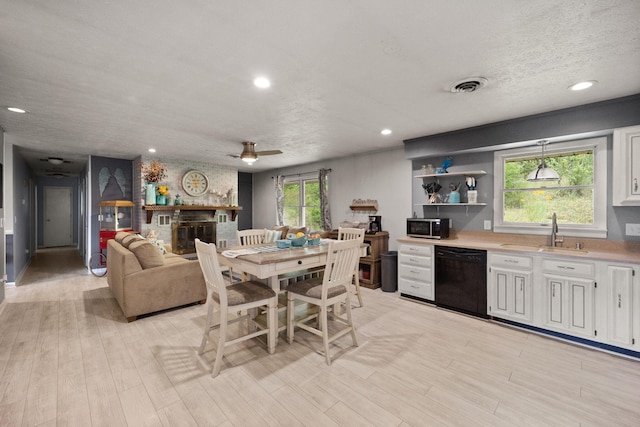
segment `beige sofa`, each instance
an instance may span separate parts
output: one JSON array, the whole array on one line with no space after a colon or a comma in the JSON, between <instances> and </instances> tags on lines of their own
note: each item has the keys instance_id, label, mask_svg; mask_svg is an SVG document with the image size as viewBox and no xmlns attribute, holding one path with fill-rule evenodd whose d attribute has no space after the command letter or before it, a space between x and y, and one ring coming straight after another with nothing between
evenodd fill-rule
<instances>
[{"instance_id":1,"label":"beige sofa","mask_svg":"<svg viewBox=\"0 0 640 427\"><path fill-rule=\"evenodd\" d=\"M187 260L176 254L168 253L163 255L158 248L150 242L131 233L118 233L115 238L107 242L107 282L128 322L135 320L140 315L185 305L197 302L204 303L207 297L204 279L198 261Z\"/></svg>"}]
</instances>

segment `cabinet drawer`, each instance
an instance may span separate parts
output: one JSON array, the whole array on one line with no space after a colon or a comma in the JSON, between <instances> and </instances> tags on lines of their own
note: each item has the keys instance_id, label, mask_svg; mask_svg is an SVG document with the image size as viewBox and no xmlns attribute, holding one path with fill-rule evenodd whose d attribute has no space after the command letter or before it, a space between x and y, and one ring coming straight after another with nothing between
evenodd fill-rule
<instances>
[{"instance_id":1,"label":"cabinet drawer","mask_svg":"<svg viewBox=\"0 0 640 427\"><path fill-rule=\"evenodd\" d=\"M532 257L518 256L509 254L495 253L490 254L489 262L490 266L500 266L512 268L517 269L523 269L532 270Z\"/></svg>"},{"instance_id":2,"label":"cabinet drawer","mask_svg":"<svg viewBox=\"0 0 640 427\"><path fill-rule=\"evenodd\" d=\"M317 266L321 258L317 256L313 256L311 257L303 258L298 260L286 261L280 262L275 264L276 270L282 270L284 269L289 270L293 268L303 269L309 266Z\"/></svg>"},{"instance_id":3,"label":"cabinet drawer","mask_svg":"<svg viewBox=\"0 0 640 427\"><path fill-rule=\"evenodd\" d=\"M432 283L432 270L429 268L414 266L400 265L398 269L399 273L399 278L404 279L420 282L427 283Z\"/></svg>"},{"instance_id":4,"label":"cabinet drawer","mask_svg":"<svg viewBox=\"0 0 640 427\"><path fill-rule=\"evenodd\" d=\"M573 276L578 275L580 276L593 277L595 273L595 266L594 264L552 259L543 259L542 267L545 272L549 272L557 274Z\"/></svg>"},{"instance_id":5,"label":"cabinet drawer","mask_svg":"<svg viewBox=\"0 0 640 427\"><path fill-rule=\"evenodd\" d=\"M400 246L400 253L409 255L413 255L426 256L428 257L432 255L433 245L408 245L404 244Z\"/></svg>"},{"instance_id":6,"label":"cabinet drawer","mask_svg":"<svg viewBox=\"0 0 640 427\"><path fill-rule=\"evenodd\" d=\"M400 254L399 257L399 265L406 265L422 267L429 268L431 267L431 259L432 258L418 255Z\"/></svg>"},{"instance_id":7,"label":"cabinet drawer","mask_svg":"<svg viewBox=\"0 0 640 427\"><path fill-rule=\"evenodd\" d=\"M400 293L404 294L418 297L433 301L434 297L433 292L433 288L432 284L428 283L422 283L402 278L398 281L398 286Z\"/></svg>"}]
</instances>

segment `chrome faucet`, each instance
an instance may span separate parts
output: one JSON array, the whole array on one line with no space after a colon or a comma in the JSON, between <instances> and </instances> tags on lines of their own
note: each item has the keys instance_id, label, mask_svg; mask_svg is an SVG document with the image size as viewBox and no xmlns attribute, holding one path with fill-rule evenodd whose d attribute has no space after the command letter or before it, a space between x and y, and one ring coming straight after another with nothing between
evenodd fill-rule
<instances>
[{"instance_id":1,"label":"chrome faucet","mask_svg":"<svg viewBox=\"0 0 640 427\"><path fill-rule=\"evenodd\" d=\"M557 232L558 232L557 217L555 212L554 211L552 215L551 234L551 247L556 247L557 243L563 244L563 239L562 237L558 237Z\"/></svg>"}]
</instances>

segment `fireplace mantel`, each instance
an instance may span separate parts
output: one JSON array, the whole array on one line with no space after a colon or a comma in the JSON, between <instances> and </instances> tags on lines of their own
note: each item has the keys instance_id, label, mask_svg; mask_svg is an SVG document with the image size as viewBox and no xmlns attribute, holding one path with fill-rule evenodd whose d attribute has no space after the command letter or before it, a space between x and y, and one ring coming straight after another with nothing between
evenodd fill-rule
<instances>
[{"instance_id":1,"label":"fireplace mantel","mask_svg":"<svg viewBox=\"0 0 640 427\"><path fill-rule=\"evenodd\" d=\"M216 210L226 210L231 216L231 220L235 221L239 211L243 209L241 206L213 206L191 205L148 205L141 208L146 211L146 223L149 224L152 222L153 212L156 211L208 211L215 215Z\"/></svg>"}]
</instances>

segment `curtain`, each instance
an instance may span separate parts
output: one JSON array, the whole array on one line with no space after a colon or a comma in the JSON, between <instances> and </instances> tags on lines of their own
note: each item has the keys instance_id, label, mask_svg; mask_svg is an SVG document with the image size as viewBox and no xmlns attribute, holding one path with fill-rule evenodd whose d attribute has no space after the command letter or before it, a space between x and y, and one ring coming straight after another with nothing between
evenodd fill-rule
<instances>
[{"instance_id":1,"label":"curtain","mask_svg":"<svg viewBox=\"0 0 640 427\"><path fill-rule=\"evenodd\" d=\"M284 225L284 175L277 175L275 181L276 205L277 221L277 225L280 226Z\"/></svg>"},{"instance_id":2,"label":"curtain","mask_svg":"<svg viewBox=\"0 0 640 427\"><path fill-rule=\"evenodd\" d=\"M329 201L328 182L328 174L329 170L325 169L319 169L319 185L320 205L322 224L323 230L332 230L330 211Z\"/></svg>"}]
</instances>

